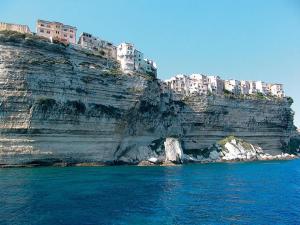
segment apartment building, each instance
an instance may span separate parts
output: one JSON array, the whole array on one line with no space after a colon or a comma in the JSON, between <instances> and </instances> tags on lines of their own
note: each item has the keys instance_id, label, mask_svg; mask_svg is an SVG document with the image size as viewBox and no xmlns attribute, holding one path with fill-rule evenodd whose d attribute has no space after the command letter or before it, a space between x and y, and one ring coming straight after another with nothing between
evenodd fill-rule
<instances>
[{"instance_id":1,"label":"apartment building","mask_svg":"<svg viewBox=\"0 0 300 225\"><path fill-rule=\"evenodd\" d=\"M270 89L271 91L271 95L276 96L280 98L286 97L285 96L283 88L283 85L281 84L272 84Z\"/></svg>"},{"instance_id":2,"label":"apartment building","mask_svg":"<svg viewBox=\"0 0 300 225\"><path fill-rule=\"evenodd\" d=\"M154 77L158 76L157 75L157 67L156 63L152 60L148 59L144 59L143 62L143 64L141 66L141 70L146 73Z\"/></svg>"},{"instance_id":3,"label":"apartment building","mask_svg":"<svg viewBox=\"0 0 300 225\"><path fill-rule=\"evenodd\" d=\"M228 91L232 92L233 94L237 95L241 94L241 82L237 80L232 79L230 80L225 80L224 84L224 88Z\"/></svg>"},{"instance_id":4,"label":"apartment building","mask_svg":"<svg viewBox=\"0 0 300 225\"><path fill-rule=\"evenodd\" d=\"M249 94L256 94L258 91L256 87L256 81L248 81L249 83Z\"/></svg>"},{"instance_id":5,"label":"apartment building","mask_svg":"<svg viewBox=\"0 0 300 225\"><path fill-rule=\"evenodd\" d=\"M134 58L139 54L134 52L136 51L133 44L129 43L121 43L117 48L117 59L120 63L122 71L126 73L130 73L133 71L135 71L136 65L135 65L138 60L138 59Z\"/></svg>"},{"instance_id":6,"label":"apartment building","mask_svg":"<svg viewBox=\"0 0 300 225\"><path fill-rule=\"evenodd\" d=\"M144 56L142 52L136 49L134 45L130 43L121 43L117 48L117 60L120 62L121 68L125 73L130 73L134 72L147 73L155 77L156 77L157 72L157 68L156 64L153 60L145 59L144 60Z\"/></svg>"},{"instance_id":7,"label":"apartment building","mask_svg":"<svg viewBox=\"0 0 300 225\"><path fill-rule=\"evenodd\" d=\"M208 93L208 80L207 76L200 74L193 74L189 76L189 81L188 85L189 93L193 93L206 94Z\"/></svg>"},{"instance_id":8,"label":"apartment building","mask_svg":"<svg viewBox=\"0 0 300 225\"><path fill-rule=\"evenodd\" d=\"M245 80L242 80L241 83L241 94L246 94L246 95L250 93L250 82Z\"/></svg>"},{"instance_id":9,"label":"apartment building","mask_svg":"<svg viewBox=\"0 0 300 225\"><path fill-rule=\"evenodd\" d=\"M98 52L105 57L115 59L117 59L117 47L112 44L112 43L101 39L97 37L95 37L91 34L84 32L83 32L79 38L78 43L81 47L87 49Z\"/></svg>"},{"instance_id":10,"label":"apartment building","mask_svg":"<svg viewBox=\"0 0 300 225\"><path fill-rule=\"evenodd\" d=\"M208 91L210 91L212 93L219 94L223 94L224 86L224 81L218 76L208 76Z\"/></svg>"},{"instance_id":11,"label":"apartment building","mask_svg":"<svg viewBox=\"0 0 300 225\"><path fill-rule=\"evenodd\" d=\"M77 28L75 27L58 22L53 22L42 20L38 20L36 26L36 31L37 35L47 38L51 40L56 40L69 44L69 43L74 44L76 44L76 36Z\"/></svg>"},{"instance_id":12,"label":"apartment building","mask_svg":"<svg viewBox=\"0 0 300 225\"><path fill-rule=\"evenodd\" d=\"M179 94L186 95L190 93L189 88L190 84L190 80L189 77L183 74L178 74L170 79L165 81L170 89Z\"/></svg>"},{"instance_id":13,"label":"apartment building","mask_svg":"<svg viewBox=\"0 0 300 225\"><path fill-rule=\"evenodd\" d=\"M224 81L218 76L208 76L200 74L193 74L189 76L183 74L179 74L165 81L165 82L170 90L177 94L186 95L196 93L205 95L209 93L219 94L223 94L224 89L236 95L245 94L245 95L252 94L261 93L265 95L271 95L280 98L286 97L285 96L282 84L268 84L261 81L251 81L243 80L241 81L233 79Z\"/></svg>"},{"instance_id":14,"label":"apartment building","mask_svg":"<svg viewBox=\"0 0 300 225\"><path fill-rule=\"evenodd\" d=\"M262 81L256 81L256 86L257 92L262 93L262 94L267 95L271 94L270 85Z\"/></svg>"}]
</instances>

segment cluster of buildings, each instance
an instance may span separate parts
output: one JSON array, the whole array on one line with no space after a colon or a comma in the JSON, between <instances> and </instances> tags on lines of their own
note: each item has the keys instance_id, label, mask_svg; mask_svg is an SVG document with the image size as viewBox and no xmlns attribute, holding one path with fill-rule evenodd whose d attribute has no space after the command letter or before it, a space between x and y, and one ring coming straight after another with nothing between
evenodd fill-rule
<instances>
[{"instance_id":1,"label":"cluster of buildings","mask_svg":"<svg viewBox=\"0 0 300 225\"><path fill-rule=\"evenodd\" d=\"M116 47L113 43L103 40L88 33L84 32L81 34L78 41L76 36L77 28L73 26L68 25L58 22L53 22L42 20L38 20L36 24L36 35L47 38L54 42L54 40L68 44L77 45L85 49L92 51L101 55L109 59L117 60L120 64L121 69L125 73L145 73L156 78L157 74L157 67L156 63L152 60L145 58L142 52L135 48L134 44L128 43L122 43ZM35 34L32 33L27 25L12 24L0 22L0 30L5 30L18 31L16 32Z\"/></svg>"},{"instance_id":2,"label":"cluster of buildings","mask_svg":"<svg viewBox=\"0 0 300 225\"><path fill-rule=\"evenodd\" d=\"M272 84L266 83L262 81L249 81L243 80L241 81L232 79L228 80L223 80L218 76L208 76L201 74L193 74L189 76L180 74L170 78L172 79L165 80L162 86L165 92L168 90L172 90L174 92L178 94L187 95L197 93L202 95L206 95L210 93L221 95L225 92L231 93L235 95L241 95L239 94L248 95L259 93L265 95L270 95L282 98L285 96L282 84Z\"/></svg>"},{"instance_id":3,"label":"cluster of buildings","mask_svg":"<svg viewBox=\"0 0 300 225\"><path fill-rule=\"evenodd\" d=\"M73 26L68 25L58 22L53 22L42 20L38 20L36 24L36 35L55 41L54 40L67 44L76 45L94 52L106 58L116 60L120 63L120 67L124 73L132 73L134 72L147 74L156 77L157 73L157 64L152 60L145 58L143 53L137 49L133 44L124 42L117 46L110 42L101 39L85 32L82 33L77 42L77 28ZM201 74L193 74L189 76L180 74L160 83L164 92L171 90L175 93L183 95L187 95L195 93L206 95L210 93L218 94L220 95L227 91L228 92L237 95L244 94L244 95L260 93L264 95L272 95L281 98L285 96L282 84L270 84L260 81L232 80L223 80L218 76L208 76ZM12 24L0 22L0 30L8 30L33 34L27 25Z\"/></svg>"}]
</instances>

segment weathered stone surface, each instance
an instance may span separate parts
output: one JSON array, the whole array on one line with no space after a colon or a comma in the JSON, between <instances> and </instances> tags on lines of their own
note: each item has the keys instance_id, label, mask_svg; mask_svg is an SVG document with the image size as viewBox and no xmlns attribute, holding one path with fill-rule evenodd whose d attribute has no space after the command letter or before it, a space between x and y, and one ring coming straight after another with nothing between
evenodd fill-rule
<instances>
[{"instance_id":1,"label":"weathered stone surface","mask_svg":"<svg viewBox=\"0 0 300 225\"><path fill-rule=\"evenodd\" d=\"M293 114L287 100L275 100L235 99L219 96L195 96L176 102L161 92L157 81L143 75L124 75L118 69L118 63L76 48L63 46L29 38L0 35L0 164L6 165L21 164L60 164L99 163L116 164L121 163L136 164L142 161L152 162L155 157L160 164L166 155L164 143L166 138L171 137L178 139L187 158L191 159L203 157L210 153L204 150L226 136L233 135L240 137L253 144L261 146L264 151L270 154L281 154L281 146L288 143L294 129L293 124Z\"/></svg>"},{"instance_id":2,"label":"weathered stone surface","mask_svg":"<svg viewBox=\"0 0 300 225\"><path fill-rule=\"evenodd\" d=\"M174 138L166 138L165 143L164 141L165 152L166 158L165 156L165 161L169 162L182 163L183 159L183 151L180 143L178 139Z\"/></svg>"},{"instance_id":3,"label":"weathered stone surface","mask_svg":"<svg viewBox=\"0 0 300 225\"><path fill-rule=\"evenodd\" d=\"M290 154L281 152L280 154L275 155L271 155L262 150L263 149L256 145L251 144L241 139L230 136L220 141L207 149L208 154L206 156L198 157L196 158L190 155L185 154L183 158L189 162L196 162L203 163L214 162L243 161L264 160L285 160L299 157L295 154Z\"/></svg>"}]
</instances>

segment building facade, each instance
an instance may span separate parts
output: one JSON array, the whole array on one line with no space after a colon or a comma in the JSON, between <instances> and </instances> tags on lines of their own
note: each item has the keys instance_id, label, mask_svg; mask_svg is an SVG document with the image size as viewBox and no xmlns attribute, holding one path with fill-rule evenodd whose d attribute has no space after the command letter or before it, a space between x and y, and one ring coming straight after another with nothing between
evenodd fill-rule
<instances>
[{"instance_id":1,"label":"building facade","mask_svg":"<svg viewBox=\"0 0 300 225\"><path fill-rule=\"evenodd\" d=\"M286 97L285 96L283 88L283 85L281 84L272 84L271 87L271 95L276 96L280 98Z\"/></svg>"},{"instance_id":2,"label":"building facade","mask_svg":"<svg viewBox=\"0 0 300 225\"><path fill-rule=\"evenodd\" d=\"M223 94L224 88L224 81L218 76L208 76L208 91L210 91L212 93L219 94Z\"/></svg>"},{"instance_id":3,"label":"building facade","mask_svg":"<svg viewBox=\"0 0 300 225\"><path fill-rule=\"evenodd\" d=\"M91 34L83 32L79 38L78 44L82 47L86 49L87 49L98 52L105 57L115 59L117 59L117 47L112 44L112 43L93 36Z\"/></svg>"},{"instance_id":4,"label":"building facade","mask_svg":"<svg viewBox=\"0 0 300 225\"><path fill-rule=\"evenodd\" d=\"M256 81L248 81L249 83L249 94L256 94L258 92L256 86Z\"/></svg>"},{"instance_id":5,"label":"building facade","mask_svg":"<svg viewBox=\"0 0 300 225\"><path fill-rule=\"evenodd\" d=\"M271 95L280 98L286 97L285 96L282 84L268 84L261 81L249 81L243 80L241 81L232 79L223 81L220 77L216 76L208 76L200 74L193 74L189 76L183 74L179 74L165 81L169 90L173 93L177 95L187 95L197 93L201 95L207 95L208 93L219 94L224 94L224 89L235 95L239 95L241 94L246 95L251 94L262 93L265 95Z\"/></svg>"},{"instance_id":6,"label":"building facade","mask_svg":"<svg viewBox=\"0 0 300 225\"><path fill-rule=\"evenodd\" d=\"M250 82L245 80L242 80L241 83L241 94L248 95L250 92Z\"/></svg>"},{"instance_id":7,"label":"building facade","mask_svg":"<svg viewBox=\"0 0 300 225\"><path fill-rule=\"evenodd\" d=\"M36 32L38 36L42 36L43 37L48 38L51 40L56 40L69 44L69 43L74 44L76 44L76 36L77 28L72 26L61 24L63 23L57 22L51 22L43 20L38 20L36 26Z\"/></svg>"},{"instance_id":8,"label":"building facade","mask_svg":"<svg viewBox=\"0 0 300 225\"><path fill-rule=\"evenodd\" d=\"M156 77L157 75L157 67L156 63L152 60L147 59L143 59L143 65L142 63L141 67L143 71L144 72L152 76Z\"/></svg>"},{"instance_id":9,"label":"building facade","mask_svg":"<svg viewBox=\"0 0 300 225\"><path fill-rule=\"evenodd\" d=\"M204 95L208 94L208 80L207 76L200 74L193 74L189 76L183 74L179 74L164 82L168 85L168 88L177 94L186 95L193 94L198 93L196 94Z\"/></svg>"},{"instance_id":10,"label":"building facade","mask_svg":"<svg viewBox=\"0 0 300 225\"><path fill-rule=\"evenodd\" d=\"M189 89L189 93L195 93L204 94L204 95L208 93L208 80L207 76L200 74L193 74L189 76L189 81L188 85L190 86L186 87Z\"/></svg>"},{"instance_id":11,"label":"building facade","mask_svg":"<svg viewBox=\"0 0 300 225\"><path fill-rule=\"evenodd\" d=\"M270 85L262 81L256 81L256 86L257 92L261 93L265 95L269 95L271 94Z\"/></svg>"},{"instance_id":12,"label":"building facade","mask_svg":"<svg viewBox=\"0 0 300 225\"><path fill-rule=\"evenodd\" d=\"M140 73L146 73L155 77L156 77L157 73L157 67L155 62L151 60L147 59L144 59L144 57L143 53L136 49L134 45L130 43L121 43L117 48L117 60L120 62L121 68L125 73L139 72Z\"/></svg>"},{"instance_id":13,"label":"building facade","mask_svg":"<svg viewBox=\"0 0 300 225\"><path fill-rule=\"evenodd\" d=\"M190 93L189 88L190 84L190 80L189 77L183 74L178 74L180 75L177 75L168 80L165 81L167 84L169 88L169 89L178 94L185 95L189 94Z\"/></svg>"},{"instance_id":14,"label":"building facade","mask_svg":"<svg viewBox=\"0 0 300 225\"><path fill-rule=\"evenodd\" d=\"M241 94L241 82L237 80L232 79L230 80L225 80L225 83L224 88L228 91L232 92L233 94L237 95Z\"/></svg>"},{"instance_id":15,"label":"building facade","mask_svg":"<svg viewBox=\"0 0 300 225\"><path fill-rule=\"evenodd\" d=\"M0 31L8 30L9 31L14 31L22 33L31 33L31 32L28 26L26 25L15 24L9 23L0 22Z\"/></svg>"},{"instance_id":16,"label":"building facade","mask_svg":"<svg viewBox=\"0 0 300 225\"><path fill-rule=\"evenodd\" d=\"M137 60L135 58L137 54L135 54L135 50L133 45L129 43L121 43L117 48L117 59L120 63L122 71L126 73L130 73L134 71L135 71L135 63Z\"/></svg>"}]
</instances>

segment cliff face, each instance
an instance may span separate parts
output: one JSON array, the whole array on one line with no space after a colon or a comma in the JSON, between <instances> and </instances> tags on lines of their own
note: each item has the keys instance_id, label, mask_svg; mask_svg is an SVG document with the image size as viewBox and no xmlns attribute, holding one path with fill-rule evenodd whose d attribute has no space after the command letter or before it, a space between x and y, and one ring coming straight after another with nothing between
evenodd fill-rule
<instances>
[{"instance_id":1,"label":"cliff face","mask_svg":"<svg viewBox=\"0 0 300 225\"><path fill-rule=\"evenodd\" d=\"M165 155L164 142L167 137L179 138L184 154L203 154L203 151L217 141L228 135L235 135L260 146L272 155L280 152L283 145L287 143L293 130L293 114L287 100L274 100L232 99L227 97L213 96L196 96L187 98L181 101L174 101L160 91L158 82L146 76L138 75L123 75L118 68L118 63L76 48L53 44L32 37L0 35L0 164L18 164L47 162L52 163L57 162L80 163L78 162L137 163L150 157L160 157Z\"/></svg>"}]
</instances>

